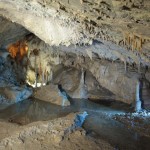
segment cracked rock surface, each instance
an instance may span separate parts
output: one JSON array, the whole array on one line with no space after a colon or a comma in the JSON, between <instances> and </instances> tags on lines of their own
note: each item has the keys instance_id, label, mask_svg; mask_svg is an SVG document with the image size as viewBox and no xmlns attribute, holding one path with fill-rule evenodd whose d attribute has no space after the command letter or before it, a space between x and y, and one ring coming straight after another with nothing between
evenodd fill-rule
<instances>
[{"instance_id":1,"label":"cracked rock surface","mask_svg":"<svg viewBox=\"0 0 150 150\"><path fill-rule=\"evenodd\" d=\"M0 148L3 150L7 150L11 149L16 150L16 149L25 150L25 149L40 150L46 149L47 150L61 150L65 149L68 150L72 149L73 150L80 149L84 149L84 150L93 148L96 150L101 150L105 149L108 150L112 150L113 148L112 146L103 140L97 139L99 140L95 140L89 137L85 137L85 131L82 129L72 131L68 129L74 124L75 114L71 114L67 116L62 118L61 118L49 121L41 121L37 122L24 126L19 126L14 124L10 126L9 122L7 124L4 122L0 122L1 133L0 140Z\"/></svg>"},{"instance_id":2,"label":"cracked rock surface","mask_svg":"<svg viewBox=\"0 0 150 150\"><path fill-rule=\"evenodd\" d=\"M150 61L149 57L150 39L150 23L149 25L150 12L149 8L150 4L149 0L141 0L137 2L136 0L76 0L19 0L21 1L13 0L0 0L0 14L4 17L24 27L28 30L33 33L37 36L42 40L50 45L54 45L58 46L61 44L66 46L80 44L85 44L92 45L94 39L102 42L104 44L99 44L98 47L92 48L92 46L89 50L99 55L99 57L105 57L106 59L115 60L119 58L122 62L135 63L138 65L142 64L149 66ZM18 31L23 29L17 29ZM107 56L108 53L111 56ZM6 44L2 46L7 46Z\"/></svg>"}]
</instances>

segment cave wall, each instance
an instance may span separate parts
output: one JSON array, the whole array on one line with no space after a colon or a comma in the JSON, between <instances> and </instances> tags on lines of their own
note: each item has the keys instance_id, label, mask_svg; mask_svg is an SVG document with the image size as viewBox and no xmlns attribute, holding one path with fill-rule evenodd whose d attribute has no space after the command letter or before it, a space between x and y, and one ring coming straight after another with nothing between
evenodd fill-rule
<instances>
[{"instance_id":1,"label":"cave wall","mask_svg":"<svg viewBox=\"0 0 150 150\"><path fill-rule=\"evenodd\" d=\"M51 8L46 7L46 8L36 1L22 1L24 0L19 1L15 0L16 1L2 1L4 0L0 1L0 14L9 19L13 22L15 22L21 25L39 37L45 42L53 45L57 45L61 44L68 45L71 43L78 43L82 37L83 35L78 31L79 29L78 24L66 15L62 14L64 13L59 13L56 8L50 7Z\"/></svg>"},{"instance_id":2,"label":"cave wall","mask_svg":"<svg viewBox=\"0 0 150 150\"><path fill-rule=\"evenodd\" d=\"M24 38L24 36L30 33L29 31L22 26L18 24L14 23L13 23L9 20L3 17L0 17L0 48L3 48L4 49L9 45L16 42L17 41L23 38Z\"/></svg>"},{"instance_id":3,"label":"cave wall","mask_svg":"<svg viewBox=\"0 0 150 150\"><path fill-rule=\"evenodd\" d=\"M46 82L52 79L52 74L54 66L61 64L67 67L72 67L81 70L81 68L90 71L100 85L110 91L116 96L115 98L127 103L132 103L135 99L135 91L136 83L140 78L144 78L149 84L150 48L150 28L149 19L150 15L149 10L150 5L149 0L139 0L141 1L129 0L82 0L77 1L73 0L60 0L62 1L54 0L25 0L27 1L21 0L20 1L14 0L0 0L0 16L1 14L0 23L2 27L0 30L0 48L8 48L10 43L14 43L21 39L26 41L29 48L28 59L22 61L19 65L14 63L16 69L16 73L21 81L23 75L30 83L34 83L36 79L35 72L40 69L42 74L46 76ZM30 40L26 39L26 35L32 33L33 35ZM36 57L34 50L38 51L38 55ZM41 82L42 78L38 80Z\"/></svg>"},{"instance_id":4,"label":"cave wall","mask_svg":"<svg viewBox=\"0 0 150 150\"><path fill-rule=\"evenodd\" d=\"M54 46L66 45L68 49L63 47L62 49L68 51L70 48L75 51L81 51L90 55L93 53L99 56L99 57L108 59L113 61L118 59L125 63L134 63L138 66L142 65L145 66L150 66L150 60L149 51L150 47L149 43L150 37L149 38L150 33L149 18L149 5L150 5L148 0L142 0L138 1L132 0L119 1L115 0L107 1L109 0L89 0L85 1L65 0L57 1L59 0L43 0L26 0L28 1L20 0L21 1L13 0L0 0L0 13L3 17L8 19L13 22L17 23L22 26L30 32L34 34L42 40L49 45ZM77 45L91 45L91 47L82 48L79 50L72 47ZM19 36L19 28L15 31ZM7 43L3 43L3 46L7 47ZM100 43L95 44L95 39ZM4 38L8 40L8 37Z\"/></svg>"},{"instance_id":5,"label":"cave wall","mask_svg":"<svg viewBox=\"0 0 150 150\"><path fill-rule=\"evenodd\" d=\"M136 89L136 85L138 80L142 78L147 79L145 75L149 73L149 68L148 71L145 67L141 67L139 72L139 68L135 65L132 65L128 64L125 69L125 66L123 62L122 64L119 60L114 62L99 58L99 57L94 56L91 61L90 56L86 55L84 56L80 51L76 51L76 54L70 50L66 51L67 50L62 48L64 47L53 47L46 45L43 41L39 42L38 39L35 38L29 42L30 55L29 59L31 62L32 69L35 65L34 60L34 55L32 55L32 51L37 47L39 48L39 56L37 56L38 61L36 66L38 66L42 65L43 71L46 67L48 71L49 69L49 76L51 71L52 74L51 79L55 77L52 77L56 66L60 64L64 65L66 67L73 68L79 70L81 73L81 68L83 68L86 70L91 72L92 74L96 79L100 86L104 87L115 95L115 98L112 94L109 98L112 96L112 98L122 101L126 103L132 103L135 101ZM65 73L64 78L67 78L67 75L74 78L81 78L78 76L75 77L75 73L71 75ZM66 69L64 68L59 72L59 76L63 76L61 72ZM62 81L62 85L67 86ZM70 83L68 82L68 87ZM34 75L34 71L33 69L33 73Z\"/></svg>"},{"instance_id":6,"label":"cave wall","mask_svg":"<svg viewBox=\"0 0 150 150\"><path fill-rule=\"evenodd\" d=\"M58 45L62 44L68 46L72 44L92 44L92 40L106 41L111 43L103 43L109 48L107 49L113 50L114 48L113 44L121 46L121 47L115 47L116 51L122 47L126 48L119 53L125 53L128 49L140 54L142 58L144 53L144 55L148 56L141 61L149 62L149 48L150 47L149 42L150 29L149 22L149 5L150 5L148 0L142 0L138 1L132 0L119 1L115 0L107 1L109 0L86 0L88 1L62 0L61 1L53 0L49 1L45 0L30 0L26 1L22 0L21 1L13 0L0 0L0 14L9 19L13 22L15 22L23 26L31 32L38 36L42 40L51 45Z\"/></svg>"}]
</instances>

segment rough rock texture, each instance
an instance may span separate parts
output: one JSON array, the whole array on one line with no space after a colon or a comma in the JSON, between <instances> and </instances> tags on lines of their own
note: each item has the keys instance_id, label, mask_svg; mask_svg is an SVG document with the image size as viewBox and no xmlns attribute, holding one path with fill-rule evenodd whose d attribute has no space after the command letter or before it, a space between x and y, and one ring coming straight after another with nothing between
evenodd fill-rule
<instances>
[{"instance_id":1,"label":"rough rock texture","mask_svg":"<svg viewBox=\"0 0 150 150\"><path fill-rule=\"evenodd\" d=\"M111 0L110 1L106 0L89 0L85 1L65 0L50 0L52 1L44 0L27 0L29 1L21 0L20 1L14 0L0 0L0 14L6 18L21 25L50 45L58 45L62 44L68 46L72 44L76 45L77 44L81 45L88 44L92 45L95 39L99 41L98 48L97 46L84 48L87 52L81 51L91 57L92 51L100 56L98 57L104 57L108 59L113 60L120 59L122 62L135 63L139 66L141 63L145 66L150 64L149 53L150 28L149 19L149 0L142 0L138 1L132 0L131 1L127 0L123 1ZM7 36L6 38L7 42L8 40Z\"/></svg>"},{"instance_id":2,"label":"rough rock texture","mask_svg":"<svg viewBox=\"0 0 150 150\"><path fill-rule=\"evenodd\" d=\"M11 125L11 127L9 123L6 124L5 122L0 122L1 127L0 125L1 130L0 131L3 134L0 134L0 149L3 150L10 150L8 149L17 150L31 149L34 150L41 150L45 149L50 150L64 150L62 149L69 150L74 150L78 149L89 150L93 149L96 150L104 150L102 149L109 150L113 150L113 147L108 143L103 140L99 139L95 139L88 137L85 136L85 132L83 129L77 130L71 130L72 125L74 124L75 114L71 114L66 117L61 118L50 121L41 122L43 121L36 122L25 126L20 127L17 125ZM12 129L8 134L8 132L10 128Z\"/></svg>"},{"instance_id":3,"label":"rough rock texture","mask_svg":"<svg viewBox=\"0 0 150 150\"><path fill-rule=\"evenodd\" d=\"M149 109L150 107L150 87L149 83L145 82L143 82L142 85L142 89L141 94L142 92L141 97L142 101L143 99L142 103L143 101L143 105L145 109ZM148 84L148 85L147 86L147 84Z\"/></svg>"},{"instance_id":4,"label":"rough rock texture","mask_svg":"<svg viewBox=\"0 0 150 150\"><path fill-rule=\"evenodd\" d=\"M63 14L64 13L60 14L57 10L57 8L50 7L43 7L39 2L35 1L26 1L22 0L22 1L11 1L1 1L1 14L2 14L7 18L11 19L12 21L17 23L20 24L33 33L38 36L42 39L47 43L58 45L61 43L67 45L71 43L77 43L83 35L78 31L79 28L77 22L73 21L70 17ZM59 5L54 5L59 8Z\"/></svg>"},{"instance_id":5,"label":"rough rock texture","mask_svg":"<svg viewBox=\"0 0 150 150\"><path fill-rule=\"evenodd\" d=\"M58 83L62 85L64 89L70 91L71 97L73 96L73 92L77 89L79 85L79 81L81 77L81 68L83 68L87 71L91 72L92 74L98 82L99 85L104 88L111 92L107 92L112 96L108 96L108 98L114 99L114 98L122 101L127 103L131 103L136 100L135 99L136 85L137 81L141 78L146 78L145 76L149 71L149 69L131 64L121 63L120 63L119 59L114 62L109 61L102 59L101 59L95 55L96 56L92 58L92 60L86 55L82 55L82 53L77 52L77 54L73 54L73 49L67 50L63 50L63 47L50 47L45 44L41 41L38 46L37 44L39 40L37 39L33 39L30 43L29 47L30 47L29 57L30 65L28 68L32 69L34 75L35 69L33 68L37 68L37 73L40 75L38 81L41 81L42 74L39 74L40 68L42 68L42 72L46 72L45 77L47 81L51 81L54 79L57 81L54 83ZM59 64L61 64L69 68L76 68L80 73L71 69L66 72L66 68L60 69L58 69L57 76L59 73L58 79L55 79L55 74L53 74L55 69L55 66ZM36 56L37 61L35 64L35 57L33 54L33 52L36 47L39 48L39 55ZM96 90L94 85L92 91ZM69 80L66 82L67 78ZM76 83L74 84L72 86L72 83ZM73 74L73 78L71 77ZM102 94L101 97L103 97Z\"/></svg>"},{"instance_id":6,"label":"rough rock texture","mask_svg":"<svg viewBox=\"0 0 150 150\"><path fill-rule=\"evenodd\" d=\"M57 84L61 84L65 90L69 91L73 91L78 87L80 80L80 73L77 69L73 68L65 68L63 65L62 67L57 70L59 71L55 71L53 75L53 80L52 82Z\"/></svg>"},{"instance_id":7,"label":"rough rock texture","mask_svg":"<svg viewBox=\"0 0 150 150\"><path fill-rule=\"evenodd\" d=\"M81 70L79 70L75 68L70 68L63 66L59 67L61 66L58 65L53 68L57 68L57 72L56 70L53 70L53 79L54 80L50 81L56 84L61 84L63 89L66 91L71 98L82 98L99 99L113 99L115 98L113 94L108 90L102 87L96 79L91 72L87 71L85 71L85 90L87 90L86 93L86 97L80 95L80 84L81 74Z\"/></svg>"},{"instance_id":8,"label":"rough rock texture","mask_svg":"<svg viewBox=\"0 0 150 150\"><path fill-rule=\"evenodd\" d=\"M2 57L2 54L0 57L0 109L2 109L11 104L13 104L26 99L30 97L32 94L32 89L24 85L22 85L20 84L21 80L20 79L24 77L24 76L25 75L21 76L23 72L23 71L17 76L15 69L13 69L14 66L12 62L12 59L10 59L7 57ZM3 55L8 54L4 51L2 51ZM5 55L7 56L9 55Z\"/></svg>"},{"instance_id":9,"label":"rough rock texture","mask_svg":"<svg viewBox=\"0 0 150 150\"><path fill-rule=\"evenodd\" d=\"M146 72L145 76L148 81L150 82L150 72Z\"/></svg>"},{"instance_id":10,"label":"rough rock texture","mask_svg":"<svg viewBox=\"0 0 150 150\"><path fill-rule=\"evenodd\" d=\"M149 52L150 44L150 26L149 22L150 12L149 8L150 4L149 0L142 0L138 1L134 0L89 0L85 1L65 0L26 0L0 0L0 14L1 16L0 23L3 27L0 29L1 37L3 37L0 44L0 47L8 48L9 44L20 39L26 41L29 49L28 56L30 63L22 64L22 74L25 74L24 78L26 77L28 83L35 83L34 80L44 83L46 83L52 79L54 66L62 63L63 64L68 67L74 67L80 70L83 68L91 72L101 86L107 89L115 95L117 99L129 103L133 102L135 98L135 88L137 80L143 78L149 82L149 75L150 57ZM38 55L35 55L34 50L38 50ZM8 24L5 29L4 24ZM20 68L17 74L20 74ZM106 62L104 59L110 60ZM33 33L34 35L30 34L28 33ZM11 20L14 24L10 22Z\"/></svg>"},{"instance_id":11,"label":"rough rock texture","mask_svg":"<svg viewBox=\"0 0 150 150\"><path fill-rule=\"evenodd\" d=\"M32 95L32 89L27 87L22 87L12 86L10 87L0 87L0 94L3 98L11 103L16 103L20 101L24 100L28 98Z\"/></svg>"},{"instance_id":12,"label":"rough rock texture","mask_svg":"<svg viewBox=\"0 0 150 150\"><path fill-rule=\"evenodd\" d=\"M50 85L45 86L38 89L37 88L34 94L34 97L38 99L53 103L54 104L63 106L67 106L71 104L70 103L68 99L67 98L66 96L65 99L58 88L58 85L54 85L50 84ZM64 100L64 104L63 102Z\"/></svg>"},{"instance_id":13,"label":"rough rock texture","mask_svg":"<svg viewBox=\"0 0 150 150\"><path fill-rule=\"evenodd\" d=\"M0 17L0 23L1 27L0 32L0 47L5 47L5 46L10 44L11 43L16 42L16 41L21 39L22 38L26 35L30 33L29 31L22 26L16 23L14 23L2 17Z\"/></svg>"},{"instance_id":14,"label":"rough rock texture","mask_svg":"<svg viewBox=\"0 0 150 150\"><path fill-rule=\"evenodd\" d=\"M119 64L115 64L115 65L110 62L103 60L94 60L90 61L87 57L85 60L79 57L79 59L78 59L74 57L68 57L62 61L66 66L70 66L71 63L74 62L72 66L73 67L78 66L78 65L90 71L102 87L103 87L115 94L117 99L121 99L124 101L129 103L135 99L135 94L136 82L138 79L138 74L134 74L133 72L131 76L130 73L131 72L125 72L123 64L122 66Z\"/></svg>"},{"instance_id":15,"label":"rough rock texture","mask_svg":"<svg viewBox=\"0 0 150 150\"><path fill-rule=\"evenodd\" d=\"M137 69L130 66L128 66L126 72L123 64L117 63L114 64L109 61L103 60L94 59L91 61L87 58L80 57L78 58L74 56L74 57L71 55L61 61L63 62L65 66L71 66L73 67L80 66L80 68L84 68L90 71L102 87L106 88L114 94L116 95L116 99L129 103L133 102L135 100L136 84L139 79L142 78L142 75L145 74L145 69L141 69L141 74L140 72L139 74ZM146 88L148 89L149 92L149 86L148 84Z\"/></svg>"}]
</instances>

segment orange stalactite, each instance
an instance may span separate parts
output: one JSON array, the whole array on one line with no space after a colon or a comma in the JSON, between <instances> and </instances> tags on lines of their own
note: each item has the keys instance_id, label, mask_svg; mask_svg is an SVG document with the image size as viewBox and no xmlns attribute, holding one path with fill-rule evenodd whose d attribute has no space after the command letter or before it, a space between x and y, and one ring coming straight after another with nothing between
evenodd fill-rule
<instances>
[{"instance_id":1,"label":"orange stalactite","mask_svg":"<svg viewBox=\"0 0 150 150\"><path fill-rule=\"evenodd\" d=\"M13 44L8 47L8 50L11 56L14 58L16 57L19 50L19 42L17 42Z\"/></svg>"},{"instance_id":2,"label":"orange stalactite","mask_svg":"<svg viewBox=\"0 0 150 150\"><path fill-rule=\"evenodd\" d=\"M28 46L26 42L24 41L19 41L13 44L9 45L7 49L12 57L12 58L20 60L22 60L24 56L28 53Z\"/></svg>"},{"instance_id":3,"label":"orange stalactite","mask_svg":"<svg viewBox=\"0 0 150 150\"><path fill-rule=\"evenodd\" d=\"M134 50L136 50L142 53L142 47L145 42L150 41L150 39L147 37L143 36L139 34L134 33L125 31L122 31L123 38L123 42L124 46L126 46L130 48L131 48L132 52Z\"/></svg>"}]
</instances>

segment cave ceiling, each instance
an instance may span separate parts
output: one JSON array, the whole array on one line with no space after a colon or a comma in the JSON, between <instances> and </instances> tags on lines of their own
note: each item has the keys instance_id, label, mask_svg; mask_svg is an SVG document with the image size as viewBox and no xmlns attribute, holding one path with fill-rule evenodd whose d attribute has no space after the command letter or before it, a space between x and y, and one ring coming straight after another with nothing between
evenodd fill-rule
<instances>
[{"instance_id":1,"label":"cave ceiling","mask_svg":"<svg viewBox=\"0 0 150 150\"><path fill-rule=\"evenodd\" d=\"M96 56L114 61L118 59L125 63L127 62L130 63L142 64L145 66L150 66L150 0L78 0L11 0L0 0L0 26L1 24L0 33L0 47L4 48L8 46L9 43L12 43L22 38L31 32L46 44L50 46L59 46L59 50L70 52L70 51L75 53L79 52L83 55L87 55L92 59L91 55Z\"/></svg>"}]
</instances>

